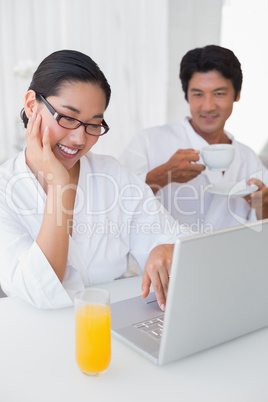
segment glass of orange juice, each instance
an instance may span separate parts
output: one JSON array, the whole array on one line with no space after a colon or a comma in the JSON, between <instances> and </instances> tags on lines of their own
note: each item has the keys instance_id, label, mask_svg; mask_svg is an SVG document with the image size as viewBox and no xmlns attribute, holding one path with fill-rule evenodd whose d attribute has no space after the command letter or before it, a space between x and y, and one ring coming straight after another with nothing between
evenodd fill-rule
<instances>
[{"instance_id":1,"label":"glass of orange juice","mask_svg":"<svg viewBox=\"0 0 268 402\"><path fill-rule=\"evenodd\" d=\"M79 369L85 374L94 376L104 373L108 368L111 358L111 330L110 307L110 301L109 292L103 289L95 288L87 288L75 294L75 310L76 344L76 359Z\"/></svg>"}]
</instances>

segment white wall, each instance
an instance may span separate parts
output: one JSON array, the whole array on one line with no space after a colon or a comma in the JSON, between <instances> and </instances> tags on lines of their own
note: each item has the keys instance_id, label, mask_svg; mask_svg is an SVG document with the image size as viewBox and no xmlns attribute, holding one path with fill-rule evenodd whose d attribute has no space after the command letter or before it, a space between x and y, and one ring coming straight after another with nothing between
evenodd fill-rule
<instances>
[{"instance_id":1,"label":"white wall","mask_svg":"<svg viewBox=\"0 0 268 402\"><path fill-rule=\"evenodd\" d=\"M169 73L167 109L167 121L177 121L188 114L189 109L181 88L178 76L180 61L183 55L192 48L211 44L218 44L234 51L241 63L244 77L241 96L241 100L235 104L233 113L226 125L226 129L233 133L237 139L251 147L256 153L260 153L268 139L268 130L266 122L266 116L268 112L268 104L266 97L268 90L268 0L262 0L208 0L204 1L194 0L185 1L169 0Z\"/></svg>"},{"instance_id":2,"label":"white wall","mask_svg":"<svg viewBox=\"0 0 268 402\"><path fill-rule=\"evenodd\" d=\"M221 45L232 49L240 61L242 66L243 76L243 83L240 101L235 105L233 114L227 122L226 127L229 131L233 133L238 140L248 145L258 153L261 151L268 139L268 129L267 125L268 105L267 99L268 89L268 6L267 0L226 0L223 7L222 16Z\"/></svg>"},{"instance_id":3,"label":"white wall","mask_svg":"<svg viewBox=\"0 0 268 402\"><path fill-rule=\"evenodd\" d=\"M0 159L4 159L16 151L15 147L18 143L19 112L23 104L23 95L29 83L29 78L25 79L14 76L13 69L19 61L29 59L39 62L48 54L54 50L67 47L83 51L90 55L97 61L107 77L112 87L111 103L107 111L106 118L112 129L106 137L101 139L94 149L98 152L118 156L132 137L142 128L179 120L188 114L188 107L183 95L178 75L180 60L189 49L208 44L221 44L232 49L241 61L244 74L244 81L241 101L235 105L234 112L226 126L237 138L251 146L256 152L260 151L268 137L265 122L267 106L266 96L268 83L267 77L268 65L268 21L267 0L175 0L75 0L4 0L0 0L0 52L2 56L0 60L0 138L1 142ZM221 8L224 1L224 7L221 19Z\"/></svg>"},{"instance_id":4,"label":"white wall","mask_svg":"<svg viewBox=\"0 0 268 402\"><path fill-rule=\"evenodd\" d=\"M189 108L187 103L184 98L184 94L181 88L181 84L179 78L180 61L186 52L196 47L200 47L211 44L220 44L221 14L222 0L169 0L169 42L168 69L169 78L167 91L168 95L167 106L167 122L175 122L180 120L189 114Z\"/></svg>"},{"instance_id":5,"label":"white wall","mask_svg":"<svg viewBox=\"0 0 268 402\"><path fill-rule=\"evenodd\" d=\"M92 57L104 72L112 88L112 97L105 118L111 129L107 136L102 137L94 148L96 152L107 153L117 156L124 148L135 133L145 126L164 123L166 119L165 108L167 95L166 90L168 54L167 37L167 22L168 0L22 0L0 0L0 138L1 143L0 154L0 161L17 152L16 145L23 146L24 133L19 117L19 112L23 106L24 96L31 79L29 75L24 78L14 74L14 69L20 62L31 60L39 64L44 57L56 50L67 48L81 51Z\"/></svg>"}]
</instances>

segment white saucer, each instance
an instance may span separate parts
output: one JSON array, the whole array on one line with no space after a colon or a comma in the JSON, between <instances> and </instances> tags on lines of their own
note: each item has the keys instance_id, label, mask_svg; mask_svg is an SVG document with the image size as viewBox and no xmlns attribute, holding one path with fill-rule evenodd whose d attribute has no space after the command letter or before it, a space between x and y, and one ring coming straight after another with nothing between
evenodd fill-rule
<instances>
[{"instance_id":1,"label":"white saucer","mask_svg":"<svg viewBox=\"0 0 268 402\"><path fill-rule=\"evenodd\" d=\"M213 172L225 172L228 168L229 167L223 168L210 168L208 167L206 168Z\"/></svg>"},{"instance_id":2,"label":"white saucer","mask_svg":"<svg viewBox=\"0 0 268 402\"><path fill-rule=\"evenodd\" d=\"M243 181L238 183L234 182L222 182L214 184L214 185L206 191L210 192L212 194L222 196L228 196L232 198L236 198L243 197L250 194L254 192L258 189L258 186L254 184L251 185L243 183Z\"/></svg>"}]
</instances>

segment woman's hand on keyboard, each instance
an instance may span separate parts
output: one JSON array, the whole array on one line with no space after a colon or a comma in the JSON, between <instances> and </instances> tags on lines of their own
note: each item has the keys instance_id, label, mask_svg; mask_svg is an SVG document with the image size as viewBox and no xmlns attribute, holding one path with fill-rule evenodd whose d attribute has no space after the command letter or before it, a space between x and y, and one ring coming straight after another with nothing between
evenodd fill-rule
<instances>
[{"instance_id":1,"label":"woman's hand on keyboard","mask_svg":"<svg viewBox=\"0 0 268 402\"><path fill-rule=\"evenodd\" d=\"M156 247L152 250L145 265L143 276L142 285L142 298L146 298L150 291L150 285L152 284L157 300L158 304L162 311L166 310L165 309L166 299L168 290L169 278L171 267L174 245L167 244L163 244Z\"/></svg>"}]
</instances>

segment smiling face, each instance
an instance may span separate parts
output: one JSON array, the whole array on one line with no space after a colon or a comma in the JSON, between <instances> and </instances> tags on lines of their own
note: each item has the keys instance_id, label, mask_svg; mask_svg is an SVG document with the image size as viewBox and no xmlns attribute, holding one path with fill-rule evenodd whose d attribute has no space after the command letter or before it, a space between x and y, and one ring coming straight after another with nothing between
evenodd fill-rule
<instances>
[{"instance_id":1,"label":"smiling face","mask_svg":"<svg viewBox=\"0 0 268 402\"><path fill-rule=\"evenodd\" d=\"M51 104L58 114L77 119L85 123L98 124L102 124L104 111L106 106L106 98L102 89L96 84L80 82L68 82L62 86L57 96L49 96L45 99ZM42 116L41 133L41 137L47 125L49 129L51 149L56 157L68 171L78 162L78 160L92 148L98 140L98 136L89 135L85 131L85 127L82 125L76 129L69 130L61 127L43 102L36 102L36 106L34 111Z\"/></svg>"},{"instance_id":2,"label":"smiling face","mask_svg":"<svg viewBox=\"0 0 268 402\"><path fill-rule=\"evenodd\" d=\"M235 100L234 98L235 92L231 80L224 78L220 72L214 70L204 73L198 72L194 73L189 83L187 95L192 118L190 122L196 132L209 143L216 143L225 142L224 127L226 121L232 113L234 101L238 101L240 97L240 92Z\"/></svg>"}]
</instances>

